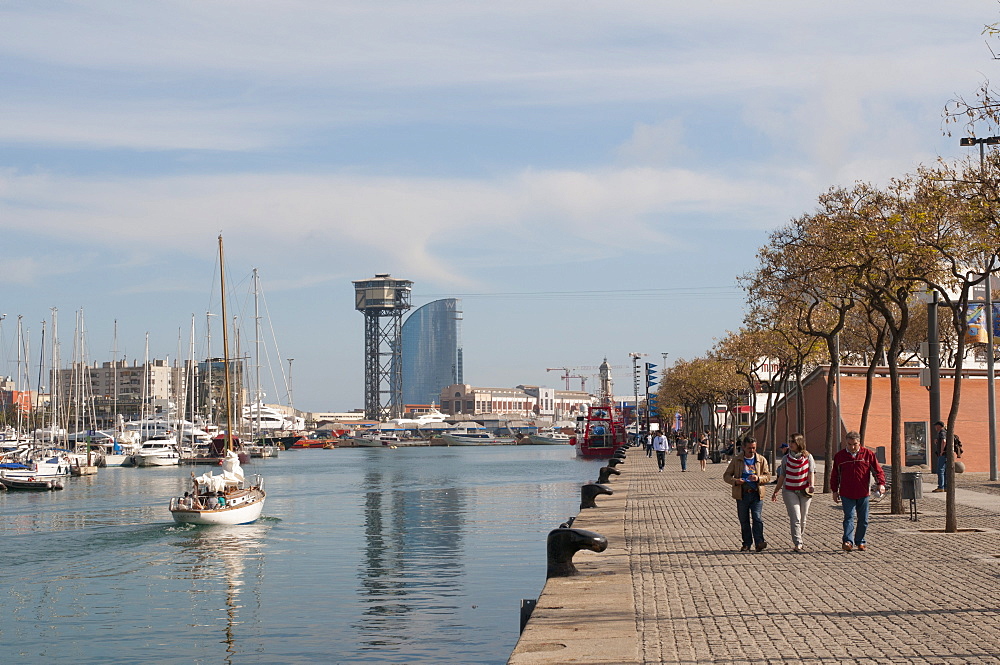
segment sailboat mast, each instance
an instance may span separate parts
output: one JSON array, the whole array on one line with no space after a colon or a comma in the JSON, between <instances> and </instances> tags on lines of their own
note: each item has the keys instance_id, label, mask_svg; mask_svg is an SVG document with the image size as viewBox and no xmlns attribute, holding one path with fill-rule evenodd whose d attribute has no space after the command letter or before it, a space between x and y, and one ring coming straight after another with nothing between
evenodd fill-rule
<instances>
[{"instance_id":1,"label":"sailboat mast","mask_svg":"<svg viewBox=\"0 0 1000 665\"><path fill-rule=\"evenodd\" d=\"M228 340L228 318L226 305L223 239L221 233L218 237L219 249L220 273L221 304L223 329L224 385L226 417L226 447L228 452L233 450L232 432L233 422L231 387L231 377Z\"/></svg>"},{"instance_id":2,"label":"sailboat mast","mask_svg":"<svg viewBox=\"0 0 1000 665\"><path fill-rule=\"evenodd\" d=\"M255 340L255 383L256 397L255 401L256 415L256 435L261 436L261 411L263 404L263 393L261 389L260 369L261 369L260 357L261 351L261 337L259 307L259 291L258 270L254 267L253 272L254 296Z\"/></svg>"}]
</instances>

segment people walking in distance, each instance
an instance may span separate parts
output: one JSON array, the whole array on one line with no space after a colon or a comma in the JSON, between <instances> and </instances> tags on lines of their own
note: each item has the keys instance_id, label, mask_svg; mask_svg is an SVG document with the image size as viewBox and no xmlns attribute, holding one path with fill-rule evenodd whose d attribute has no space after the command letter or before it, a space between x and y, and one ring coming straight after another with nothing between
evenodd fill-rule
<instances>
[{"instance_id":1,"label":"people walking in distance","mask_svg":"<svg viewBox=\"0 0 1000 665\"><path fill-rule=\"evenodd\" d=\"M644 438L644 448L648 457L653 457L653 447L652 443L654 436L652 432L647 432Z\"/></svg>"},{"instance_id":2,"label":"people walking in distance","mask_svg":"<svg viewBox=\"0 0 1000 665\"><path fill-rule=\"evenodd\" d=\"M741 551L748 551L753 544L758 553L768 546L764 538L764 525L762 514L765 487L770 481L770 471L767 459L757 453L757 442L751 437L747 437L742 444L742 454L737 454L729 464L723 475L723 480L732 486L732 496L737 502L738 515L741 528L742 544Z\"/></svg>"},{"instance_id":3,"label":"people walking in distance","mask_svg":"<svg viewBox=\"0 0 1000 665\"><path fill-rule=\"evenodd\" d=\"M659 471L662 472L665 465L666 445L666 439L661 432L658 432L654 438L653 437L652 447L656 454L657 464Z\"/></svg>"},{"instance_id":4,"label":"people walking in distance","mask_svg":"<svg viewBox=\"0 0 1000 665\"><path fill-rule=\"evenodd\" d=\"M683 434L679 434L676 443L676 454L680 457L681 471L684 472L687 470L687 460L689 449L689 441Z\"/></svg>"},{"instance_id":5,"label":"people walking in distance","mask_svg":"<svg viewBox=\"0 0 1000 665\"><path fill-rule=\"evenodd\" d=\"M702 434L698 439L697 458L700 464L701 471L707 471L707 462L709 454L709 442L706 434Z\"/></svg>"},{"instance_id":6,"label":"people walking in distance","mask_svg":"<svg viewBox=\"0 0 1000 665\"><path fill-rule=\"evenodd\" d=\"M781 447L787 451L778 469L777 483L771 498L775 502L780 491L789 518L791 535L794 552L802 552L804 548L803 538L810 504L815 488L815 460L806 448L803 434L796 433L791 436L789 445Z\"/></svg>"},{"instance_id":7,"label":"people walking in distance","mask_svg":"<svg viewBox=\"0 0 1000 665\"><path fill-rule=\"evenodd\" d=\"M947 467L947 437L948 433L944 422L938 421L933 424L934 433L933 446L935 457L935 469L937 476L937 488L931 491L937 493L946 491Z\"/></svg>"},{"instance_id":8,"label":"people walking in distance","mask_svg":"<svg viewBox=\"0 0 1000 665\"><path fill-rule=\"evenodd\" d=\"M839 450L834 457L830 483L834 502L842 502L844 515L843 526L843 551L851 551L855 546L862 551L866 550L866 536L869 514L869 499L871 478L875 480L880 494L885 492L885 477L884 472L873 451L861 445L860 434L855 431L847 432L846 449Z\"/></svg>"}]
</instances>

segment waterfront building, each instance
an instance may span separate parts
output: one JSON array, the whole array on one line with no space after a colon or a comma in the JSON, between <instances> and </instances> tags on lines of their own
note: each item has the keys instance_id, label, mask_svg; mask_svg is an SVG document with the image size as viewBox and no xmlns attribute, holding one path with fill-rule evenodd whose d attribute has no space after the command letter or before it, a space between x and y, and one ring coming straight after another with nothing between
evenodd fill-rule
<instances>
[{"instance_id":1,"label":"waterfront building","mask_svg":"<svg viewBox=\"0 0 1000 665\"><path fill-rule=\"evenodd\" d=\"M592 403L593 397L584 391L560 390L535 386L521 385L514 388L492 387L477 387L466 384L453 384L442 389L440 395L441 411L453 415L501 414L513 417L563 419L583 414L584 408Z\"/></svg>"},{"instance_id":2,"label":"waterfront building","mask_svg":"<svg viewBox=\"0 0 1000 665\"><path fill-rule=\"evenodd\" d=\"M185 384L188 368L181 366L170 366L166 360L152 360L141 366L135 361L130 365L123 360L97 364L74 363L68 368L51 371L52 397L57 400L63 413L68 413L73 404L93 404L93 414L99 426L111 426L115 409L127 419L161 414L166 415L176 395L176 390ZM148 413L142 413L143 402L149 406Z\"/></svg>"},{"instance_id":3,"label":"waterfront building","mask_svg":"<svg viewBox=\"0 0 1000 665\"><path fill-rule=\"evenodd\" d=\"M402 325L401 334L402 398L403 404L425 404L438 401L443 387L463 383L463 351L461 337L462 312L460 299L448 298L430 302L413 311Z\"/></svg>"},{"instance_id":4,"label":"waterfront building","mask_svg":"<svg viewBox=\"0 0 1000 665\"><path fill-rule=\"evenodd\" d=\"M769 431L761 417L753 424L753 433L763 450L769 444L766 435L773 433L773 442L785 441L791 432L803 432L810 452L819 459L824 454L827 411L826 396L829 365L819 365L803 379L802 394L794 387L774 402L774 414ZM955 434L961 437L964 450L962 460L968 472L984 472L990 470L988 411L987 407L988 381L984 370L963 368L963 379ZM934 468L933 431L930 420L928 388L921 384L921 367L900 367L900 403L903 426L905 466ZM887 367L878 367L872 381L872 392L863 444L876 452L880 460L890 461L891 430L890 383ZM842 442L849 430L859 430L867 389L867 366L841 366L839 384L839 423L834 423ZM955 368L941 368L940 390L942 419L946 419L950 411ZM800 398L804 408L805 422L798 422Z\"/></svg>"}]
</instances>

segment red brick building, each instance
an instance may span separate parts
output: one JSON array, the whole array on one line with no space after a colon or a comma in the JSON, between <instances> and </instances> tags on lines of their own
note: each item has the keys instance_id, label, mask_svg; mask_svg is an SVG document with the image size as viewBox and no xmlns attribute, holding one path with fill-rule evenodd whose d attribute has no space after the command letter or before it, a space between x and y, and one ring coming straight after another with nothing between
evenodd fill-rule
<instances>
[{"instance_id":1,"label":"red brick building","mask_svg":"<svg viewBox=\"0 0 1000 665\"><path fill-rule=\"evenodd\" d=\"M963 443L964 453L962 460L970 472L989 471L989 435L987 393L988 386L984 370L964 370L961 384L960 407L955 431ZM805 424L797 423L797 393L793 391L777 403L774 425L776 441L780 443L791 432L799 431L805 435L808 448L817 458L823 455L826 429L826 411L827 367L823 365L804 379ZM933 465L928 441L930 437L929 388L920 385L920 368L901 368L900 389L902 420L909 425L904 429L907 465L920 464L922 455L927 455L923 463ZM888 370L883 368L874 379L872 397L864 443L871 449L885 448L886 461L889 461L891 439L890 402ZM843 367L840 381L841 441L848 430L859 430L866 389L865 367ZM941 368L941 419L946 422L951 405L954 373L952 369ZM754 431L759 442L764 442L764 426L758 421Z\"/></svg>"}]
</instances>

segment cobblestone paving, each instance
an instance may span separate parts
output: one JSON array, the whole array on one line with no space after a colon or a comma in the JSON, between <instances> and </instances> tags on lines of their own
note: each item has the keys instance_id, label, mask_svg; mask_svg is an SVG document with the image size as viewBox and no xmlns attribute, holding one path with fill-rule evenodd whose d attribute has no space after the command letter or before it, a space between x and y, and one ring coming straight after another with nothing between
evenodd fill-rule
<instances>
[{"instance_id":1,"label":"cobblestone paving","mask_svg":"<svg viewBox=\"0 0 1000 665\"><path fill-rule=\"evenodd\" d=\"M630 557L643 663L1000 663L1000 526L997 512L959 506L959 528L983 531L944 534L944 502L921 500L919 521L883 513L888 507L875 507L869 528L867 552L843 552L840 547L842 513L827 494L813 499L805 536L806 553L792 553L784 504L766 502L764 517L768 550L741 554L735 502L721 478L725 464L711 464L701 473L696 462L681 474L677 457L670 458L664 473L639 450L631 450L627 464L629 491L624 530ZM979 485L996 484L980 478Z\"/></svg>"},{"instance_id":2,"label":"cobblestone paving","mask_svg":"<svg viewBox=\"0 0 1000 665\"><path fill-rule=\"evenodd\" d=\"M990 494L1000 496L1000 481L990 481L988 472L984 473L970 473L956 474L956 487ZM936 482L934 474L928 473L923 476L930 482Z\"/></svg>"}]
</instances>

